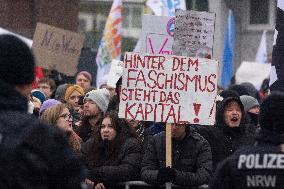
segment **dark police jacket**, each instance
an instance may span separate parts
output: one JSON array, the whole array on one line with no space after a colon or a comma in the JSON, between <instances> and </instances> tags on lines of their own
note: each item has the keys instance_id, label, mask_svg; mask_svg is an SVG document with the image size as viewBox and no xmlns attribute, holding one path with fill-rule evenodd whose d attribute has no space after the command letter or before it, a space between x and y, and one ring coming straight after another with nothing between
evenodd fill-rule
<instances>
[{"instance_id":1,"label":"dark police jacket","mask_svg":"<svg viewBox=\"0 0 284 189\"><path fill-rule=\"evenodd\" d=\"M267 130L261 129L256 138L256 142L255 146L250 147L239 150L231 156L224 160L218 167L210 185L210 189L239 189L254 188L260 189L264 188L283 189L284 187L284 153L281 149L280 145L284 143L284 136L274 134Z\"/></svg>"}]
</instances>

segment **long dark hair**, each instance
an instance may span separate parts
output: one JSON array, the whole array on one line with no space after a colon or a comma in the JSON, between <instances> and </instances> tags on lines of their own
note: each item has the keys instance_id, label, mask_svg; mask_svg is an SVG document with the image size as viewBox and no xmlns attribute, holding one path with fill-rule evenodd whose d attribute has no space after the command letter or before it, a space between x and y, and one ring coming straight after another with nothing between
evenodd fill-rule
<instances>
[{"instance_id":1,"label":"long dark hair","mask_svg":"<svg viewBox=\"0 0 284 189\"><path fill-rule=\"evenodd\" d=\"M87 153L88 162L91 162L92 166L99 167L99 166L110 165L115 165L119 162L116 162L117 158L122 146L127 139L131 137L137 138L138 139L137 135L135 132L128 124L124 119L120 119L115 111L110 111L112 112L107 112L100 121L100 126L99 126L95 128L95 132L93 134L93 140L88 148ZM116 132L116 137L111 141L103 141L100 132L101 128L101 125L102 121L106 118L110 118L111 123Z\"/></svg>"}]
</instances>

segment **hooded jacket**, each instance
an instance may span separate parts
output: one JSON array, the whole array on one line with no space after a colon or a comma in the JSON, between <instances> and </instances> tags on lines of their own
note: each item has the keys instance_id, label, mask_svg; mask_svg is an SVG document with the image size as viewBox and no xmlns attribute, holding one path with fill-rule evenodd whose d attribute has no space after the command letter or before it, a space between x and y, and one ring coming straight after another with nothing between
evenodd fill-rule
<instances>
[{"instance_id":1,"label":"hooded jacket","mask_svg":"<svg viewBox=\"0 0 284 189\"><path fill-rule=\"evenodd\" d=\"M193 125L196 131L202 135L209 143L212 151L213 169L214 171L216 168L218 163L227 157L232 154L238 149L244 146L248 145L252 145L254 142L254 135L255 129L253 126L243 123L245 122L244 115L245 115L243 106L239 98L233 97L228 97L218 104L217 108L215 122L216 120L215 126L209 126ZM236 101L239 105L241 109L242 115L241 122L239 127L231 128L226 125L224 118L225 107L232 101Z\"/></svg>"},{"instance_id":2,"label":"hooded jacket","mask_svg":"<svg viewBox=\"0 0 284 189\"><path fill-rule=\"evenodd\" d=\"M85 177L83 173L83 167L79 160L74 154L62 132L50 125L44 123L27 113L27 100L10 85L0 80L0 171L1 177L0 184L0 188L58 188L80 188L81 181L83 181Z\"/></svg>"},{"instance_id":3,"label":"hooded jacket","mask_svg":"<svg viewBox=\"0 0 284 189\"><path fill-rule=\"evenodd\" d=\"M256 188L260 189L265 188L282 189L284 186L284 177L283 170L284 166L283 162L284 158L283 150L281 151L280 145L284 143L284 136L279 134L278 135L266 129L262 128L256 135L256 142L254 146L249 147L238 150L233 155L229 157L225 160L219 165L213 178L209 188L214 189L237 189Z\"/></svg>"}]
</instances>

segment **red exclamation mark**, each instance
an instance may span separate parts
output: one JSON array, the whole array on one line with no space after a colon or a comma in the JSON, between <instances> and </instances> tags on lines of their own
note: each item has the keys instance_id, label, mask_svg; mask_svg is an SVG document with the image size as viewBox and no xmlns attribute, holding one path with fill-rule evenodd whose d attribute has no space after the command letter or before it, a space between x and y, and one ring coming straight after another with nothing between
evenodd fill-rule
<instances>
[{"instance_id":1,"label":"red exclamation mark","mask_svg":"<svg viewBox=\"0 0 284 189\"><path fill-rule=\"evenodd\" d=\"M197 118L200 110L201 104L193 103L195 115L197 117L193 119L195 120L193 120L195 124L196 123L199 123L199 119Z\"/></svg>"}]
</instances>

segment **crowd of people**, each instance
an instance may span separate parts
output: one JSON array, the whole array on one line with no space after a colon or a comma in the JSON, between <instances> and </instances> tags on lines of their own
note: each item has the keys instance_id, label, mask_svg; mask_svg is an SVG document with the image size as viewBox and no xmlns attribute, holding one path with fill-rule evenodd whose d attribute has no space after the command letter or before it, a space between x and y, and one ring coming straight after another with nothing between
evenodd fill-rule
<instances>
[{"instance_id":1,"label":"crowd of people","mask_svg":"<svg viewBox=\"0 0 284 189\"><path fill-rule=\"evenodd\" d=\"M0 35L0 174L0 188L92 188L99 189L118 188L118 183L128 181L141 180L157 188L168 182L183 188L197 187L204 184L211 188L225 189L257 187L262 188L284 188L284 93L276 92L269 95L258 92L250 82L231 86L226 90L220 90L216 102L216 117L214 125L172 124L172 167L166 167L166 155L165 124L118 118L120 79L116 88L103 84L98 88L92 87L92 75L87 71L78 72L74 83L66 83L56 86L55 81L47 76L40 79L36 84L37 88L32 90L35 62L31 51L19 38L9 35Z\"/></svg>"}]
</instances>

